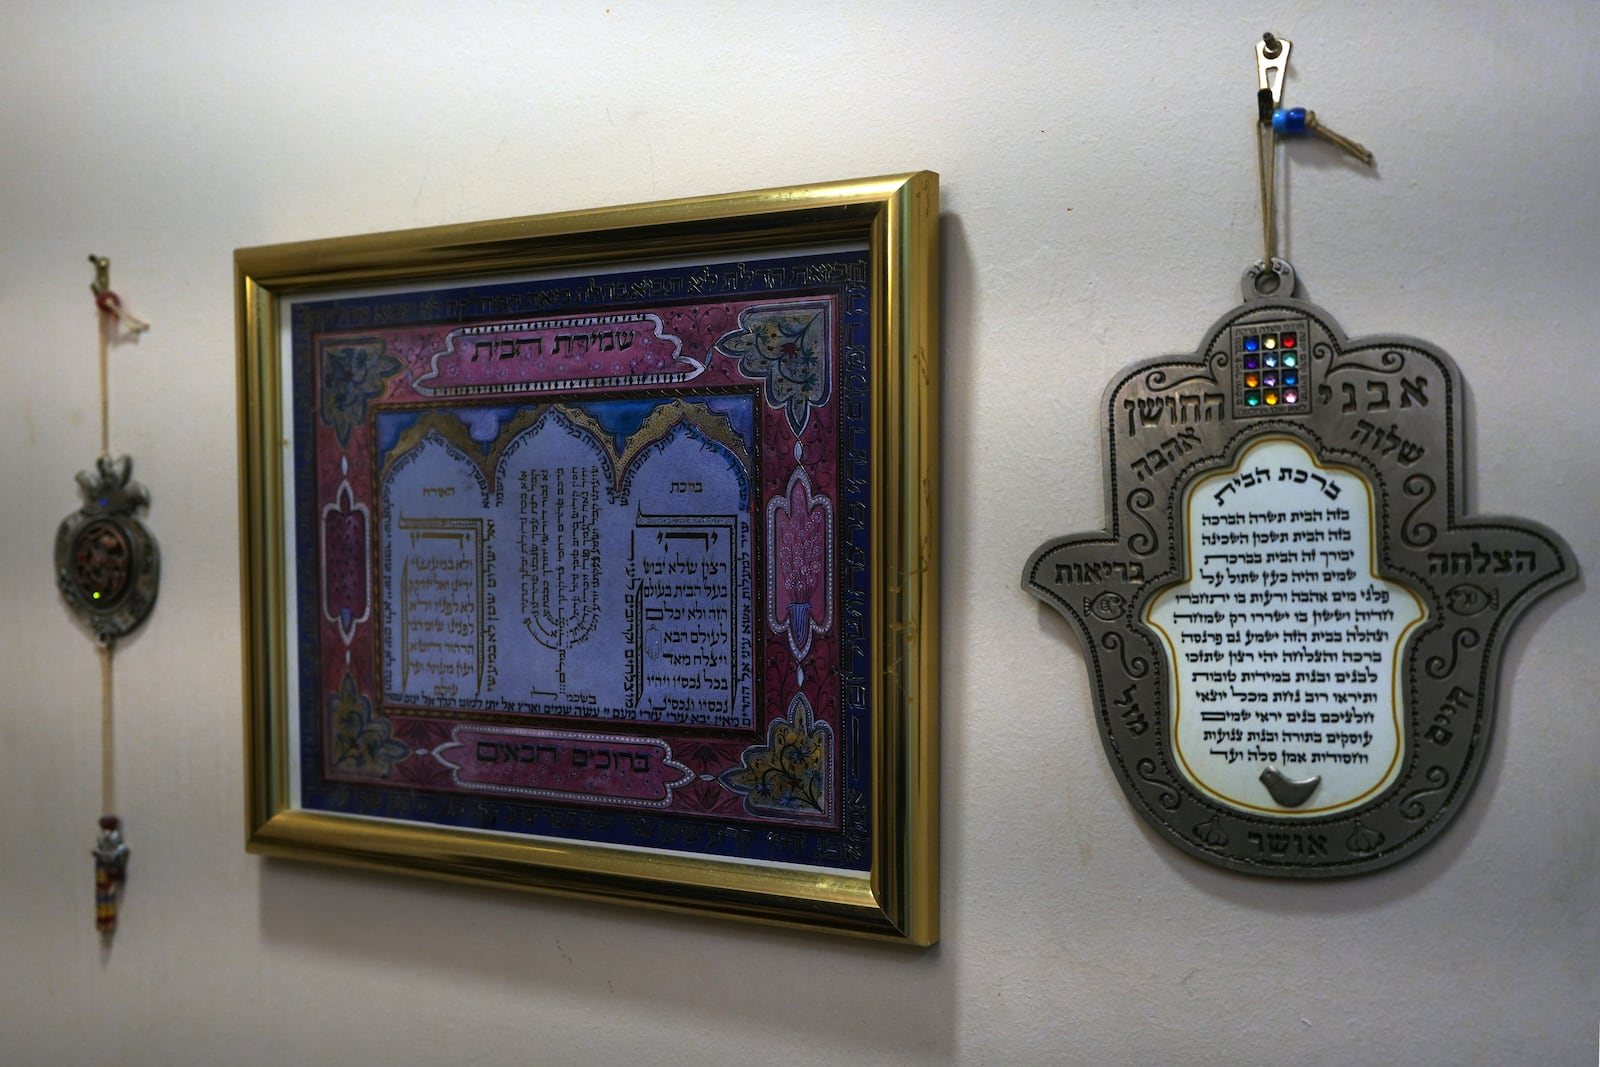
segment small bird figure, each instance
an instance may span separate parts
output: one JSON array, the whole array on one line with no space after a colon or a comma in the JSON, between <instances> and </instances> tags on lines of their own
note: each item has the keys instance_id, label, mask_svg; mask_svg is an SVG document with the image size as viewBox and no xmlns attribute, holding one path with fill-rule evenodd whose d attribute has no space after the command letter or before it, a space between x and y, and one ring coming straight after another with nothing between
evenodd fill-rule
<instances>
[{"instance_id":1,"label":"small bird figure","mask_svg":"<svg viewBox=\"0 0 1600 1067\"><path fill-rule=\"evenodd\" d=\"M1269 766L1262 771L1259 778L1274 800L1282 806L1291 808L1298 807L1306 803L1319 787L1321 780L1320 775L1301 780L1291 779L1274 767Z\"/></svg>"}]
</instances>

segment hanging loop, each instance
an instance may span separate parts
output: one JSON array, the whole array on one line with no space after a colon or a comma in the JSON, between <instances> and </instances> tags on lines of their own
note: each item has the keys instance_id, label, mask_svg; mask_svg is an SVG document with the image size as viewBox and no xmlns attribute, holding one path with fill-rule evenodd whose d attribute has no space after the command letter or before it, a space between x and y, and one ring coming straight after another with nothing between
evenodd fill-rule
<instances>
[{"instance_id":1,"label":"hanging loop","mask_svg":"<svg viewBox=\"0 0 1600 1067\"><path fill-rule=\"evenodd\" d=\"M1296 273L1291 264L1280 258L1273 258L1269 261L1259 261L1245 271L1241 285L1243 298L1246 303L1258 302L1278 298L1292 297L1297 284Z\"/></svg>"}]
</instances>

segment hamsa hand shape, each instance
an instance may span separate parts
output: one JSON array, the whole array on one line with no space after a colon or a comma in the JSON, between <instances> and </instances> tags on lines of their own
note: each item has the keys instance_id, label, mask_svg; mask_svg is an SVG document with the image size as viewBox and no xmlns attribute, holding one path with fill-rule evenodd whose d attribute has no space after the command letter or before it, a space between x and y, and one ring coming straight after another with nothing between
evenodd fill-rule
<instances>
[{"instance_id":1,"label":"hamsa hand shape","mask_svg":"<svg viewBox=\"0 0 1600 1067\"><path fill-rule=\"evenodd\" d=\"M1434 838L1460 809L1482 765L1493 721L1497 673L1508 627L1537 599L1577 576L1570 550L1556 534L1534 523L1466 513L1462 381L1452 359L1430 344L1396 335L1349 340L1325 311L1302 300L1259 296L1246 284L1246 301L1212 326L1195 355L1146 361L1117 375L1098 409L1108 442L1107 530L1050 540L1027 560L1022 586L1076 624L1087 652L1098 722L1109 762L1135 808L1182 850L1216 865L1253 874L1321 878L1369 872L1405 858Z\"/></svg>"}]
</instances>

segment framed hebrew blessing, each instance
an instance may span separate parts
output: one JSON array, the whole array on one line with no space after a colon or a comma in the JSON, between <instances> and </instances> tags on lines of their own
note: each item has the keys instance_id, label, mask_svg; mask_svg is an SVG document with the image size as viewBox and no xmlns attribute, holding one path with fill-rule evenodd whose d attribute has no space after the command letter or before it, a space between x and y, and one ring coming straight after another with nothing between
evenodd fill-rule
<instances>
[{"instance_id":1,"label":"framed hebrew blessing","mask_svg":"<svg viewBox=\"0 0 1600 1067\"><path fill-rule=\"evenodd\" d=\"M250 851L926 944L937 941L937 175L924 173L238 250L235 256L239 334L248 837Z\"/></svg>"}]
</instances>

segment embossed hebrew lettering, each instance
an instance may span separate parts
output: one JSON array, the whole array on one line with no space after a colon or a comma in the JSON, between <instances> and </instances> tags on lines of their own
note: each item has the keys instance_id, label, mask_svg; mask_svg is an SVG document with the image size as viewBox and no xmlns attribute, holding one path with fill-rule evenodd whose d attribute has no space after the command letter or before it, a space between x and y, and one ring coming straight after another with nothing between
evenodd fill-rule
<instances>
[{"instance_id":1,"label":"embossed hebrew lettering","mask_svg":"<svg viewBox=\"0 0 1600 1067\"><path fill-rule=\"evenodd\" d=\"M1470 514L1466 507L1461 375L1449 356L1425 342L1401 338L1348 339L1322 309L1298 299L1260 296L1247 288L1247 302L1215 323L1194 355L1150 360L1120 372L1105 392L1099 418L1110 445L1106 529L1050 540L1027 560L1022 586L1076 625L1093 678L1096 717L1108 757L1135 810L1190 855L1238 871L1296 878L1366 873L1404 859L1433 839L1457 815L1478 775L1494 715L1495 682L1508 628L1538 598L1577 577L1571 551L1556 534L1533 522Z\"/></svg>"}]
</instances>

